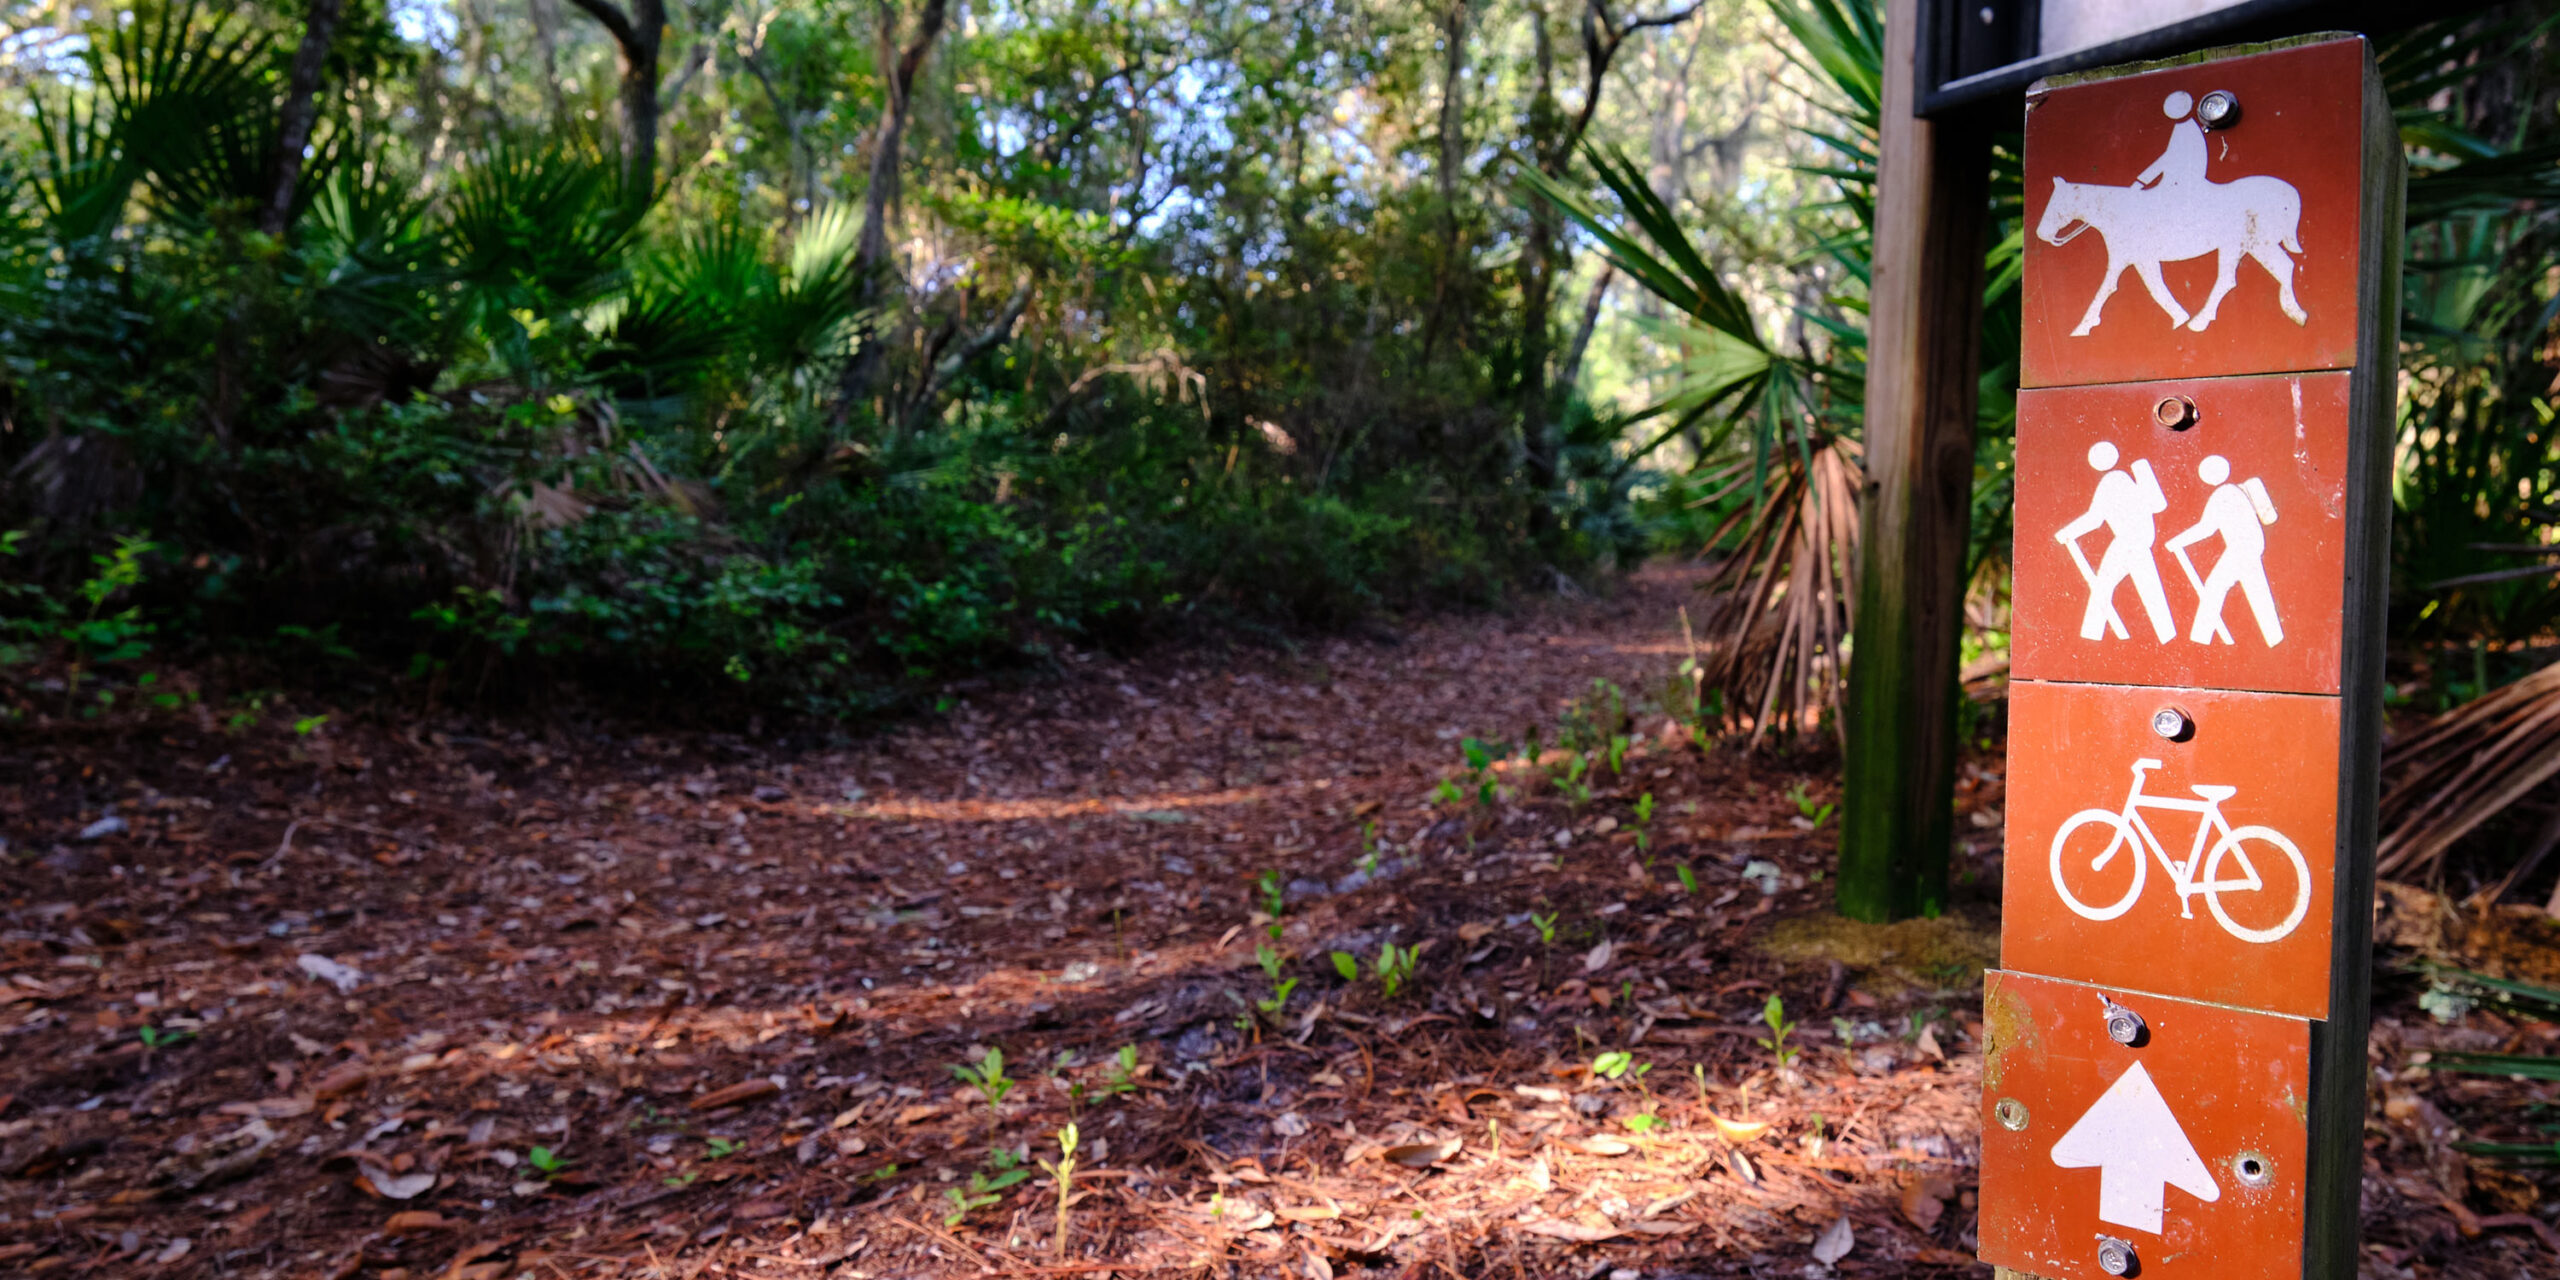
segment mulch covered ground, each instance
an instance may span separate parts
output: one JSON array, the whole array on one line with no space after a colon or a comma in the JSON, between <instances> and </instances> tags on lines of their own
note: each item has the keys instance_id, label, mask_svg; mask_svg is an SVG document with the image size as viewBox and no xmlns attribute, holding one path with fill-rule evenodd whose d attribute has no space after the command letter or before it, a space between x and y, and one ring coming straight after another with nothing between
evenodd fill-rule
<instances>
[{"instance_id":1,"label":"mulch covered ground","mask_svg":"<svg viewBox=\"0 0 2560 1280\"><path fill-rule=\"evenodd\" d=\"M5 730L0 757L0 1271L32 1275L491 1277L1973 1275L1980 969L1995 953L2000 790L1996 752L1967 767L1961 911L1947 920L1861 930L1828 916L1834 766L1696 749L1652 707L1679 659L1684 578L1664 571L1605 600L1430 622L1387 637L1115 659L1075 653L1054 680L965 692L935 721L834 745L635 733L631 726L399 717L268 702ZM2552 1085L2433 1076L2413 1060L2431 1048L2551 1043L2550 1029L2479 1010L2439 1024L2400 982L2378 1024L2368 1274L2513 1277L2560 1272L2545 1179L2472 1164L2451 1143L2528 1127ZM1517 741L1531 727L1629 738L1616 768L1502 770L1485 804L1460 752L1466 736ZM1061 1207L1059 1132L1081 1138Z\"/></svg>"}]
</instances>

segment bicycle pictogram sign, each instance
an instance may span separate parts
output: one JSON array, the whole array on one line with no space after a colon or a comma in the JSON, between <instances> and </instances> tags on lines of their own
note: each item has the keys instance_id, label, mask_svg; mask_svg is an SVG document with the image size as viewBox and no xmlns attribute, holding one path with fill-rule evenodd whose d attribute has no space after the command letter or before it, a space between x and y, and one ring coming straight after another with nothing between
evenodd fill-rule
<instances>
[{"instance_id":1,"label":"bicycle pictogram sign","mask_svg":"<svg viewBox=\"0 0 2560 1280\"><path fill-rule=\"evenodd\" d=\"M2192 919L2194 898L2202 897L2211 916L2233 937L2252 943L2271 943L2292 933L2305 919L2311 902L2311 872L2307 861L2294 842L2273 828L2257 825L2232 827L2220 808L2239 791L2228 785L2191 785L2194 799L2145 793L2145 775L2164 766L2158 758L2141 758L2132 763L2133 783L2120 809L2089 808L2074 814L2059 827L2051 844L2051 877L2058 895L2075 914L2093 921L2113 920L2129 912L2145 889L2150 863L2156 859L2179 897L2182 918ZM2192 846L2183 861L2172 857L2146 815L2157 812L2197 814L2200 818Z\"/></svg>"}]
</instances>

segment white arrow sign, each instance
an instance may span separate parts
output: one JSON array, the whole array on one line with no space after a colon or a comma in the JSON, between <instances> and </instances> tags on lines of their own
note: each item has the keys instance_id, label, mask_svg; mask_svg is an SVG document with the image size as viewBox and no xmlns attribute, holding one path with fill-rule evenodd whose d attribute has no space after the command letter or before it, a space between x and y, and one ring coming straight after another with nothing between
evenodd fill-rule
<instances>
[{"instance_id":1,"label":"white arrow sign","mask_svg":"<svg viewBox=\"0 0 2560 1280\"><path fill-rule=\"evenodd\" d=\"M2105 1222L2154 1234L2162 1233L2166 1186L2175 1186L2206 1202L2217 1201L2220 1189L2143 1065L2137 1063L2113 1084L2053 1147L2052 1163L2065 1168L2098 1167L2101 1171L2099 1217Z\"/></svg>"}]
</instances>

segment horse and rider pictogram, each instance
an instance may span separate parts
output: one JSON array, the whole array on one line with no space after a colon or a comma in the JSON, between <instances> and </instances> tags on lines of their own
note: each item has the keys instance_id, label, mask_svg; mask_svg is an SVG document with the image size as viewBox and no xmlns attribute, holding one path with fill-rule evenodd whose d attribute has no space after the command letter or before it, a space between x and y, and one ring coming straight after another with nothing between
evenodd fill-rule
<instances>
[{"instance_id":1,"label":"horse and rider pictogram","mask_svg":"<svg viewBox=\"0 0 2560 1280\"><path fill-rule=\"evenodd\" d=\"M2379 193L2362 180L2362 118L2313 106L2312 86L2358 72L2346 51L2319 50L2296 58L2247 58L2210 68L2176 68L2031 96L2026 118L2021 386L2028 388L2343 369L2355 365L2365 218Z\"/></svg>"},{"instance_id":2,"label":"horse and rider pictogram","mask_svg":"<svg viewBox=\"0 0 2560 1280\"><path fill-rule=\"evenodd\" d=\"M2204 129L2193 117L2194 97L2183 90L2168 93L2162 107L2173 122L2167 149L2129 185L2121 187L2071 182L2057 175L2036 233L2046 243L2057 247L2094 230L2105 244L2107 257L2102 281L2072 336L2091 336L2127 270L2132 270L2173 325L2201 333L2209 329L2238 280L2241 259L2256 261L2275 282L2279 308L2298 326L2310 319L2296 292L2294 254L2301 252L2302 196L2292 184L2274 176L2251 175L2220 182L2209 179L2209 150ZM2213 288L2201 307L2191 313L2174 294L2162 274L2162 264L2209 257L2217 258Z\"/></svg>"}]
</instances>

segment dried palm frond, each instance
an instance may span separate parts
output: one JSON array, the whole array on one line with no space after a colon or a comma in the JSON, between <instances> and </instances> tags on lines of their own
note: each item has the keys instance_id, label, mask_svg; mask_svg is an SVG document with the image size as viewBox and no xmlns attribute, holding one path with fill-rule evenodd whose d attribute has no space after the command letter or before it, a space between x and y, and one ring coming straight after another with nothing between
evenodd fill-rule
<instances>
[{"instance_id":1,"label":"dried palm frond","mask_svg":"<svg viewBox=\"0 0 2560 1280\"><path fill-rule=\"evenodd\" d=\"M2381 766L2386 783L2380 806L2382 836L2377 852L2379 873L2407 880L2437 874L2448 849L2459 840L2560 773L2560 664L2554 664L2441 715L2386 748ZM2536 862L2553 841L2540 841L2544 847L2527 858ZM2531 870L2520 864L2508 883Z\"/></svg>"},{"instance_id":2,"label":"dried palm frond","mask_svg":"<svg viewBox=\"0 0 2560 1280\"><path fill-rule=\"evenodd\" d=\"M1712 595L1702 620L1709 637L1701 684L1727 692L1726 727L1738 730L1747 722L1755 749L1774 730L1798 737L1828 726L1836 739L1855 594L1852 577L1858 554L1862 447L1848 437L1834 436L1812 450L1782 454L1763 501L1737 509L1706 543L1719 548L1737 527L1740 538L1705 587ZM1728 491L1753 483L1754 460L1745 458L1728 466Z\"/></svg>"}]
</instances>

